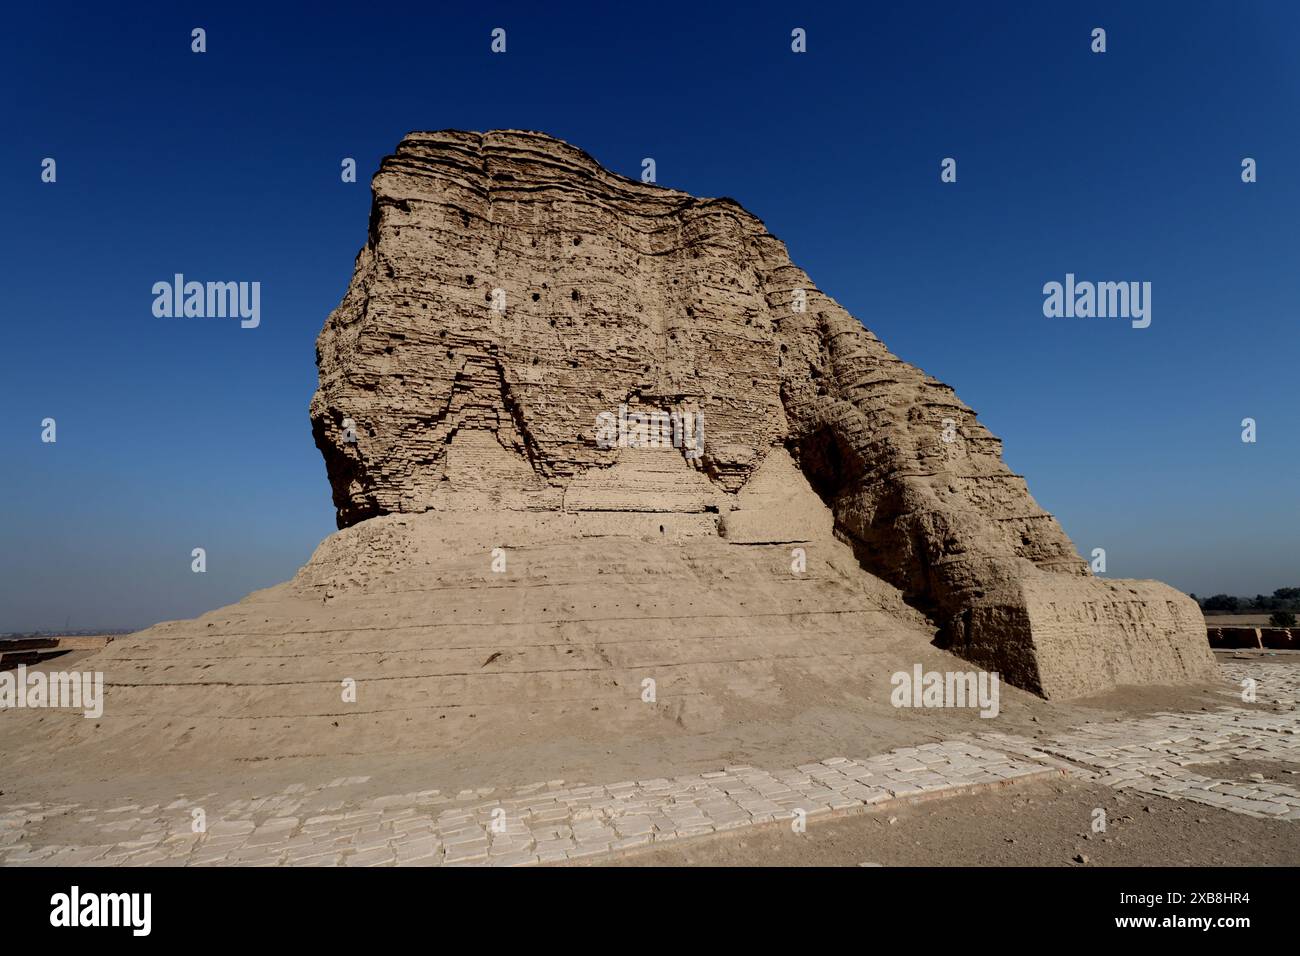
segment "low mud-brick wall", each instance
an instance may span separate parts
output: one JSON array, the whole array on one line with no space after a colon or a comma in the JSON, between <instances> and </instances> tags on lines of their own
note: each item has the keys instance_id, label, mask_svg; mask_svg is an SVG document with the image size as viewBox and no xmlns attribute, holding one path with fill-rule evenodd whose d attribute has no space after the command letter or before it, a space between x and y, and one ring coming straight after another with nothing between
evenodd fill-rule
<instances>
[{"instance_id":1,"label":"low mud-brick wall","mask_svg":"<svg viewBox=\"0 0 1300 956\"><path fill-rule=\"evenodd\" d=\"M81 636L72 636L8 639L0 640L0 671L11 670L20 665L35 665L54 659L75 650L98 650L113 640L111 635Z\"/></svg>"},{"instance_id":2,"label":"low mud-brick wall","mask_svg":"<svg viewBox=\"0 0 1300 956\"><path fill-rule=\"evenodd\" d=\"M1300 628L1218 627L1207 627L1209 642L1212 648L1234 649L1245 648L1272 649L1293 649L1300 648Z\"/></svg>"}]
</instances>

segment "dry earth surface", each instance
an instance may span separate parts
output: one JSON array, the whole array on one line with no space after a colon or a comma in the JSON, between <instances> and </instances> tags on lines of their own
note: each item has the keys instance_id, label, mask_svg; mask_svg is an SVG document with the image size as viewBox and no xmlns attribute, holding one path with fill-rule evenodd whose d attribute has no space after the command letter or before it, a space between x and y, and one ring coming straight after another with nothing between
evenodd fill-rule
<instances>
[{"instance_id":1,"label":"dry earth surface","mask_svg":"<svg viewBox=\"0 0 1300 956\"><path fill-rule=\"evenodd\" d=\"M1254 819L1226 811L1154 798L1138 799L1100 785L1060 779L1009 789L905 806L891 811L811 823L802 835L783 825L745 836L724 836L622 857L608 862L622 866L962 866L1294 866L1300 863L1300 828L1293 823ZM1107 832L1094 835L1090 827L1097 807L1107 812Z\"/></svg>"},{"instance_id":2,"label":"dry earth surface","mask_svg":"<svg viewBox=\"0 0 1300 956\"><path fill-rule=\"evenodd\" d=\"M1223 682L1198 689L1132 688L1065 708L1029 698L1012 704L1010 721L900 711L877 749L835 733L830 709L801 715L807 735L750 739L719 754L717 737L600 751L566 738L456 763L394 757L351 760L292 759L226 770L122 777L107 762L64 768L73 774L7 778L0 799L0 860L6 865L524 865L542 863L881 865L1294 864L1300 859L1299 719L1300 654L1220 654ZM809 763L810 741L839 744L850 755ZM1097 807L1108 814L1106 833L1089 832ZM207 814L206 833L191 832L195 807ZM1255 681L1256 701L1242 701L1241 680ZM794 813L807 813L806 833L792 832Z\"/></svg>"}]
</instances>

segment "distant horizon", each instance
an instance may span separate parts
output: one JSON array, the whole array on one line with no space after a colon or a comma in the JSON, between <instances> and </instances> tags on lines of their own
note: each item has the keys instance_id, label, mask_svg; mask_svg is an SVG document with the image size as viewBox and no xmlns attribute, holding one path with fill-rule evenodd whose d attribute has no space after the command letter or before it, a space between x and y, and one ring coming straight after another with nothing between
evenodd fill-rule
<instances>
[{"instance_id":1,"label":"distant horizon","mask_svg":"<svg viewBox=\"0 0 1300 956\"><path fill-rule=\"evenodd\" d=\"M325 3L311 13L238 3L199 12L146 2L129 10L16 8L8 16L9 147L0 157L0 200L11 214L4 252L10 271L0 493L9 505L0 539L0 631L27 633L113 621L116 631L194 617L291 578L335 527L329 481L309 428L316 335L346 289L370 216L369 177L410 130L543 129L631 179L653 157L659 184L698 196L732 196L785 243L795 264L903 359L949 385L1003 444L1003 457L1043 509L1055 515L1085 561L1104 550L1107 578L1157 579L1190 595L1266 593L1300 583L1300 445L1295 407L1300 189L1289 163L1300 151L1293 49L1300 8L1276 1L1223 10L1175 2L816 9L760 1L740 11L667 2L653 11L577 7L563 18L525 6L440 12L417 5L386 12ZM223 318L176 317L177 292L154 291L177 276L235 285ZM508 29L509 52L491 54L490 31ZM794 27L807 30L807 53L791 52ZM1107 29L1107 51L1089 49L1095 27ZM192 28L206 29L206 52L191 51ZM191 572L192 549L205 549L206 573ZM355 162L355 183L339 176L346 159Z\"/></svg>"}]
</instances>

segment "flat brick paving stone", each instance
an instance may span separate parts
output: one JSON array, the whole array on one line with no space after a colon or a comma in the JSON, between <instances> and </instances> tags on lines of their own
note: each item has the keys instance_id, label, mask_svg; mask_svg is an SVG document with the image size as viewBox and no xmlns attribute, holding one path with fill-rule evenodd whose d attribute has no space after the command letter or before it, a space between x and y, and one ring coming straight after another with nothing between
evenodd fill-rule
<instances>
[{"instance_id":1,"label":"flat brick paving stone","mask_svg":"<svg viewBox=\"0 0 1300 956\"><path fill-rule=\"evenodd\" d=\"M364 867L371 867L388 865L394 861L394 853L386 848L376 848L352 854L344 858L343 862L345 866Z\"/></svg>"}]
</instances>

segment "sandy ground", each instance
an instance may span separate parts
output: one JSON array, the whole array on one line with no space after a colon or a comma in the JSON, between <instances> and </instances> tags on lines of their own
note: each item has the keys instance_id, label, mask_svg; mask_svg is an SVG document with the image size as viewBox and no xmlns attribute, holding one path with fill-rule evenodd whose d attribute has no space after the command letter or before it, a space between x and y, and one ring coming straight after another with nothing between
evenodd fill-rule
<instances>
[{"instance_id":1,"label":"sandy ground","mask_svg":"<svg viewBox=\"0 0 1300 956\"><path fill-rule=\"evenodd\" d=\"M854 866L869 863L890 866L1292 866L1300 862L1300 828L1293 823L1262 820L1208 807L1119 792L1104 786L1061 779L932 801L881 812L810 822L805 833L796 835L786 822L740 836L721 836L676 847L667 847L588 865L645 866ZM1106 832L1091 832L1095 808L1106 810Z\"/></svg>"},{"instance_id":2,"label":"sandy ground","mask_svg":"<svg viewBox=\"0 0 1300 956\"><path fill-rule=\"evenodd\" d=\"M206 761L175 769L129 769L110 758L48 752L38 766L25 764L23 773L8 773L0 766L0 794L11 800L94 802L169 799L176 795L212 792L232 799L280 790L291 784L365 775L371 780L352 796L379 795L432 787L448 791L486 786L513 787L541 780L562 779L569 783L603 783L714 770L730 763L779 768L839 755L862 758L896 747L943 741L959 733L995 731L1038 739L1087 723L1167 711L1213 710L1226 705L1242 706L1227 684L1192 687L1127 687L1099 696L1055 704L1004 685L999 717L984 721L972 711L901 709L862 700L824 701L825 685L800 687L792 674L783 689L789 706L734 707L726 716L725 729L693 734L682 729L615 739L591 719L532 729L523 721L509 735L489 734L449 753L432 740L427 754L347 755L233 762L215 748ZM72 668L85 651L59 658L59 667Z\"/></svg>"},{"instance_id":3,"label":"sandy ground","mask_svg":"<svg viewBox=\"0 0 1300 956\"><path fill-rule=\"evenodd\" d=\"M819 701L814 694L823 687L798 688L792 680L785 689L792 706L777 710L757 706L728 713L725 730L694 734L682 730L613 740L597 723L572 721L562 727L532 728L522 722L510 736L488 735L450 753L433 740L426 755L348 755L231 762L219 751L211 752L211 761L178 769L129 770L109 758L87 759L83 749L74 760L50 751L40 765L15 774L0 767L0 795L9 800L94 802L169 799L176 795L211 792L232 799L281 790L290 784L366 775L371 779L349 795L357 799L425 788L447 791L489 786L510 788L540 780L563 779L569 784L610 782L715 770L731 763L780 768L834 756L870 756L896 747L948 740L955 734L993 730L1038 739L1087 723L1168 711L1209 711L1226 705L1243 706L1228 683L1195 687L1126 687L1104 695L1059 704L1004 686L999 717L985 721L970 711L901 709L855 701ZM1217 653L1218 660L1257 660L1262 668L1276 661L1300 659L1300 652L1232 652ZM84 652L74 652L60 659L60 666L72 666Z\"/></svg>"},{"instance_id":4,"label":"sandy ground","mask_svg":"<svg viewBox=\"0 0 1300 956\"><path fill-rule=\"evenodd\" d=\"M1243 705L1231 681L1191 688L1131 687L1088 699L1054 703L1005 687L1000 717L984 721L969 711L897 709L860 700L818 699L814 694L825 685L800 687L792 675L784 688L787 705L779 711L757 705L728 711L722 730L613 737L593 719L575 720L561 729L521 725L510 736L490 735L449 751L431 740L428 754L343 755L232 762L216 751L210 764L128 770L108 758L48 751L35 774L0 765L0 797L5 802L66 802L99 807L119 802L165 803L177 797L213 794L212 804L275 793L293 784L320 785L333 777L368 777L337 792L351 806L370 798L434 787L447 792L483 786L512 787L541 780L563 779L568 785L679 775L735 764L782 768L837 755L861 758L897 747L949 740L956 734L995 731L1040 739L1081 725L1161 712L1213 711L1228 706L1278 712L1271 701ZM856 865L1053 866L1106 865L1295 865L1300 862L1300 825L1237 815L1206 806L1122 792L1076 779L1055 779L858 815L811 821L805 834L793 834L786 823L607 860L619 865ZM1232 760L1196 768L1226 778L1298 785L1300 764ZM1267 687L1267 668L1300 660L1300 652L1232 651L1215 654L1219 661L1255 662ZM1105 809L1109 825L1105 834L1089 832L1095 808Z\"/></svg>"}]
</instances>

